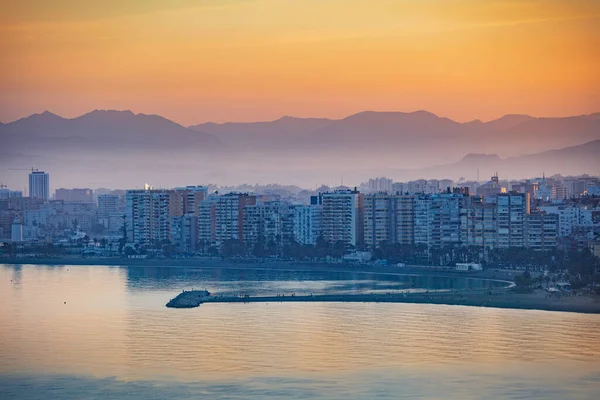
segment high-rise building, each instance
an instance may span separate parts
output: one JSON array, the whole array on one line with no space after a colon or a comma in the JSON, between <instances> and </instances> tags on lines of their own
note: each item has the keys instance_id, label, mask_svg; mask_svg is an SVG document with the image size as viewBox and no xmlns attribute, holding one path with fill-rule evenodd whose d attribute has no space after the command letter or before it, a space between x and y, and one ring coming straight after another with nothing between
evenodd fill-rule
<instances>
[{"instance_id":1,"label":"high-rise building","mask_svg":"<svg viewBox=\"0 0 600 400\"><path fill-rule=\"evenodd\" d=\"M216 241L216 207L221 197L217 194L213 194L208 196L198 204L197 221L198 229L197 237L200 250L206 252L210 247L215 245Z\"/></svg>"},{"instance_id":2,"label":"high-rise building","mask_svg":"<svg viewBox=\"0 0 600 400\"><path fill-rule=\"evenodd\" d=\"M212 246L219 247L226 241L234 239L244 241L244 207L256 205L256 196L245 193L230 193L223 195L213 195L209 196L198 204L198 237L201 247L205 249Z\"/></svg>"},{"instance_id":3,"label":"high-rise building","mask_svg":"<svg viewBox=\"0 0 600 400\"><path fill-rule=\"evenodd\" d=\"M393 183L392 179L387 178L383 177L378 177L380 178L369 179L368 184L368 189L370 193L385 192L391 192Z\"/></svg>"},{"instance_id":4,"label":"high-rise building","mask_svg":"<svg viewBox=\"0 0 600 400\"><path fill-rule=\"evenodd\" d=\"M217 246L221 246L226 240L235 239L244 242L243 227L243 213L244 207L256 204L256 196L249 195L245 193L232 193L221 196L216 206L215 215L216 220L215 227L215 238Z\"/></svg>"},{"instance_id":5,"label":"high-rise building","mask_svg":"<svg viewBox=\"0 0 600 400\"><path fill-rule=\"evenodd\" d=\"M113 232L115 232L122 229L124 212L121 206L121 200L118 195L108 194L102 194L98 196L98 223Z\"/></svg>"},{"instance_id":6,"label":"high-rise building","mask_svg":"<svg viewBox=\"0 0 600 400\"><path fill-rule=\"evenodd\" d=\"M430 237L431 215L430 211L432 203L432 196L423 194L415 197L413 209L414 217L414 243L418 245L424 245L429 247L430 243Z\"/></svg>"},{"instance_id":7,"label":"high-rise building","mask_svg":"<svg viewBox=\"0 0 600 400\"><path fill-rule=\"evenodd\" d=\"M311 245L315 245L322 232L322 217L323 207L319 203L314 205L308 205L296 206L293 208L294 216L293 230L294 234L294 240L300 244Z\"/></svg>"},{"instance_id":8,"label":"high-rise building","mask_svg":"<svg viewBox=\"0 0 600 400\"><path fill-rule=\"evenodd\" d=\"M36 198L44 200L48 200L50 191L49 180L49 174L42 171L32 171L29 175L29 197Z\"/></svg>"},{"instance_id":9,"label":"high-rise building","mask_svg":"<svg viewBox=\"0 0 600 400\"><path fill-rule=\"evenodd\" d=\"M441 193L432 196L429 212L429 246L433 248L442 248L448 246L461 244L461 211L468 203L470 198L466 193Z\"/></svg>"},{"instance_id":10,"label":"high-rise building","mask_svg":"<svg viewBox=\"0 0 600 400\"><path fill-rule=\"evenodd\" d=\"M378 193L364 196L363 216L364 230L364 243L370 248L377 248L382 242L408 244L413 244L414 236L414 225L413 202L414 197L409 195L391 195L384 193Z\"/></svg>"},{"instance_id":11,"label":"high-rise building","mask_svg":"<svg viewBox=\"0 0 600 400\"><path fill-rule=\"evenodd\" d=\"M291 243L293 239L293 232L294 212L293 207L282 201L267 201L267 202L250 205L245 206L243 212L243 239L248 248L251 249L258 245L272 253L280 253L285 245Z\"/></svg>"},{"instance_id":12,"label":"high-rise building","mask_svg":"<svg viewBox=\"0 0 600 400\"><path fill-rule=\"evenodd\" d=\"M197 216L198 209L198 205L207 197L208 193L208 188L205 186L187 186L185 187L174 188L176 192L181 192L183 196L182 210L183 214L193 214Z\"/></svg>"},{"instance_id":13,"label":"high-rise building","mask_svg":"<svg viewBox=\"0 0 600 400\"><path fill-rule=\"evenodd\" d=\"M341 242L347 246L355 246L363 241L363 222L362 218L363 200L363 195L356 190L336 190L335 192L322 193L323 209L322 227L324 239L331 243Z\"/></svg>"},{"instance_id":14,"label":"high-rise building","mask_svg":"<svg viewBox=\"0 0 600 400\"><path fill-rule=\"evenodd\" d=\"M159 244L166 240L170 240L171 220L172 217L179 217L183 215L182 196L173 190L131 190L126 192L126 218L125 227L127 231L128 240L133 243L142 244L147 246Z\"/></svg>"},{"instance_id":15,"label":"high-rise building","mask_svg":"<svg viewBox=\"0 0 600 400\"><path fill-rule=\"evenodd\" d=\"M172 216L170 219L170 227L169 238L171 243L177 251L186 252L195 252L197 249L198 238L197 240L198 225L197 218L193 213L188 213L180 216Z\"/></svg>"},{"instance_id":16,"label":"high-rise building","mask_svg":"<svg viewBox=\"0 0 600 400\"><path fill-rule=\"evenodd\" d=\"M481 198L473 197L469 203L464 206L461 212L461 244L467 246L476 246L484 249L496 247L497 215L497 209L496 204L483 202Z\"/></svg>"},{"instance_id":17,"label":"high-rise building","mask_svg":"<svg viewBox=\"0 0 600 400\"><path fill-rule=\"evenodd\" d=\"M522 247L525 245L524 226L526 217L530 212L530 202L529 193L520 193L512 191L511 192L498 194L497 199L497 246L502 248L515 247Z\"/></svg>"},{"instance_id":18,"label":"high-rise building","mask_svg":"<svg viewBox=\"0 0 600 400\"><path fill-rule=\"evenodd\" d=\"M559 221L559 237L567 237L571 235L573 229L575 229L594 225L593 218L593 211L580 207L565 205L555 205L553 206L543 206L539 207L540 211L543 211L549 214L554 214L558 215Z\"/></svg>"},{"instance_id":19,"label":"high-rise building","mask_svg":"<svg viewBox=\"0 0 600 400\"><path fill-rule=\"evenodd\" d=\"M119 208L120 200L118 196L109 194L98 195L98 215L99 219L104 219L109 218L110 214L118 212Z\"/></svg>"}]
</instances>

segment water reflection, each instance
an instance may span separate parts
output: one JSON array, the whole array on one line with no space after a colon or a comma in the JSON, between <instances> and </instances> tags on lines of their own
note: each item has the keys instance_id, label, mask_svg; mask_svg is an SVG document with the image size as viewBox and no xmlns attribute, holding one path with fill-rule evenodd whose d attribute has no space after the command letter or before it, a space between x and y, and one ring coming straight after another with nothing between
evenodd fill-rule
<instances>
[{"instance_id":1,"label":"water reflection","mask_svg":"<svg viewBox=\"0 0 600 400\"><path fill-rule=\"evenodd\" d=\"M274 294L294 290L300 293L345 293L395 291L453 290L476 289L506 286L505 282L466 277L430 276L391 274L379 274L366 272L322 271L256 270L228 268L184 268L130 267L125 269L127 273L128 287L133 290L165 289L175 287L188 289L192 287L218 289L220 293L229 293L242 292L250 294Z\"/></svg>"},{"instance_id":2,"label":"water reflection","mask_svg":"<svg viewBox=\"0 0 600 400\"><path fill-rule=\"evenodd\" d=\"M376 381L377 371L404 376L411 373L417 380L435 373L442 380L454 377L457 370L464 370L467 375L487 372L493 376L522 368L525 386L533 380L571 379L584 381L600 374L600 315L411 304L330 303L212 304L189 310L171 310L164 307L166 300L183 287L206 287L212 291L245 290L260 293L285 290L360 291L426 287L435 288L482 286L489 283L470 279L449 282L448 278L379 276L371 274L287 272L283 271L195 270L159 268L4 266L0 271L0 374L25 376L46 373L107 377L115 376L125 380L211 381L292 376L335 376L338 389L348 376L374 376L369 385ZM539 371L548 366L563 372L557 379Z\"/></svg>"}]
</instances>

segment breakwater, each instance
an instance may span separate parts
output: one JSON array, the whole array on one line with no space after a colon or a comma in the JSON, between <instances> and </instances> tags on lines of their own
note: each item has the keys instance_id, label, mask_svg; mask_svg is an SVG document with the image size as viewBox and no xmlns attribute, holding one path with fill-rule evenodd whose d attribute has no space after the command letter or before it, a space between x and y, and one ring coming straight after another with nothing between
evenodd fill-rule
<instances>
[{"instance_id":1,"label":"breakwater","mask_svg":"<svg viewBox=\"0 0 600 400\"><path fill-rule=\"evenodd\" d=\"M197 307L204 302L210 297L210 293L205 290L197 290L185 291L185 290L174 298L169 301L166 305L166 307L173 308L192 308Z\"/></svg>"},{"instance_id":2,"label":"breakwater","mask_svg":"<svg viewBox=\"0 0 600 400\"><path fill-rule=\"evenodd\" d=\"M260 303L303 302L359 302L382 303L402 303L452 305L533 310L538 310L589 313L600 314L600 296L594 295L582 297L567 296L557 297L550 296L543 291L527 294L516 293L506 289L497 290L479 290L414 293L351 294L292 295L254 296L243 295L235 296L208 296L201 302L206 304L215 303Z\"/></svg>"}]
</instances>

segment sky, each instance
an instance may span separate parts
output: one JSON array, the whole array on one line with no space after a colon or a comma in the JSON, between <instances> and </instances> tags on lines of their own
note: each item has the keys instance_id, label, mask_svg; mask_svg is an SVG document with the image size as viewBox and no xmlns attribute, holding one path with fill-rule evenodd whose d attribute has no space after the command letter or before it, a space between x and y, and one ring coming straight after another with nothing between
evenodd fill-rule
<instances>
[{"instance_id":1,"label":"sky","mask_svg":"<svg viewBox=\"0 0 600 400\"><path fill-rule=\"evenodd\" d=\"M539 116L563 116L600 112L600 1L592 0L129 0L82 1L78 0L0 0L0 121L8 122L46 109L66 117L74 117L94 109L127 109L138 113L159 114L185 125L207 122L274 120L284 115L339 118L362 110L411 111L423 109L460 121L493 119L508 113L523 113Z\"/></svg>"}]
</instances>

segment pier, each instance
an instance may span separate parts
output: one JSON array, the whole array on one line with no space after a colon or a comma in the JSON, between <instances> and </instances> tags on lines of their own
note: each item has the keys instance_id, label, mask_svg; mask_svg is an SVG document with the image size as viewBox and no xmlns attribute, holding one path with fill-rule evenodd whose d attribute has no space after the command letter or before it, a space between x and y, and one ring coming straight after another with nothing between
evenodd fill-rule
<instances>
[{"instance_id":1,"label":"pier","mask_svg":"<svg viewBox=\"0 0 600 400\"><path fill-rule=\"evenodd\" d=\"M168 303L166 307L179 308L190 308L197 307L201 304L220 303L272 303L295 302L333 302L378 303L403 303L449 305L519 309L531 309L553 311L564 311L586 313L600 313L600 300L595 296L576 297L572 296L553 297L542 291L529 294L519 294L505 288L491 290L477 290L426 292L342 294L320 294L316 295L308 294L297 295L293 294L285 294L262 296L251 296L246 294L234 295L212 295L206 291L190 291L184 292Z\"/></svg>"}]
</instances>

